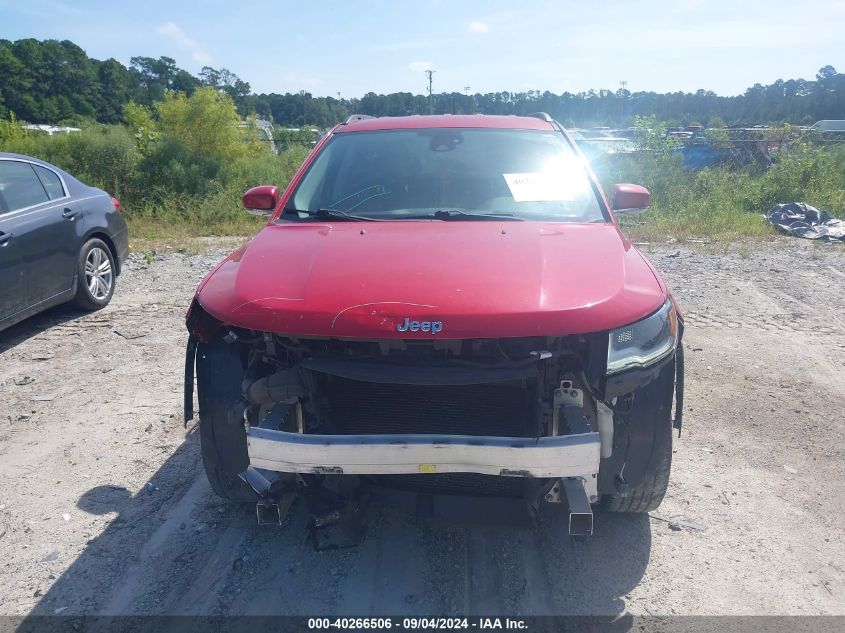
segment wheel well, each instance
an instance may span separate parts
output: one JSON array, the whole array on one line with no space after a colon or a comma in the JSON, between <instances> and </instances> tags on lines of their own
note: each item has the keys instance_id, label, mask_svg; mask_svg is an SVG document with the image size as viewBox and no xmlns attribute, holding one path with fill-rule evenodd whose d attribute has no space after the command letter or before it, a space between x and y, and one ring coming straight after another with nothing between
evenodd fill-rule
<instances>
[{"instance_id":1,"label":"wheel well","mask_svg":"<svg viewBox=\"0 0 845 633\"><path fill-rule=\"evenodd\" d=\"M121 271L120 268L120 262L116 248L111 238L107 234L100 232L95 232L90 234L86 237L86 241L95 238L102 240L109 248L115 265L116 274L119 275Z\"/></svg>"}]
</instances>

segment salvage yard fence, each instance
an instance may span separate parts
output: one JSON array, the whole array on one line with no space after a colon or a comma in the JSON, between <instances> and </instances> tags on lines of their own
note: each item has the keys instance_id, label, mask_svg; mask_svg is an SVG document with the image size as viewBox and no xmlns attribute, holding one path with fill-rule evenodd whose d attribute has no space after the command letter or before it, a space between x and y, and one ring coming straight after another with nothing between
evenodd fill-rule
<instances>
[{"instance_id":1,"label":"salvage yard fence","mask_svg":"<svg viewBox=\"0 0 845 633\"><path fill-rule=\"evenodd\" d=\"M794 126L772 127L759 126L750 128L701 129L695 132L670 132L656 142L653 138L646 142L635 134L628 137L611 139L591 138L578 142L592 163L624 161L628 158L643 154L680 155L684 168L690 171L698 171L705 168L714 167L762 172L788 156L815 150L820 150L840 157L839 162L845 163L845 132L824 132L811 128L799 128Z\"/></svg>"},{"instance_id":2,"label":"salvage yard fence","mask_svg":"<svg viewBox=\"0 0 845 633\"><path fill-rule=\"evenodd\" d=\"M717 163L727 163L736 167L744 167L751 166L765 169L771 166L781 157L790 153L815 148L836 151L845 146L845 133L829 133L811 129L796 129L788 128L745 128L714 130L710 131L705 139L694 140L690 143L682 143L680 150L684 158L685 166L692 169L708 166Z\"/></svg>"}]
</instances>

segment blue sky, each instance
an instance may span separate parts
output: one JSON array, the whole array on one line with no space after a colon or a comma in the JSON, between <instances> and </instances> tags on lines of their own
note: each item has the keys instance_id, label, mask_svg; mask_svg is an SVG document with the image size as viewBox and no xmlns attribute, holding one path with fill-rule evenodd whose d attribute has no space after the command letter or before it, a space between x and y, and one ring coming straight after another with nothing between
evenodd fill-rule
<instances>
[{"instance_id":1,"label":"blue sky","mask_svg":"<svg viewBox=\"0 0 845 633\"><path fill-rule=\"evenodd\" d=\"M764 1L673 0L551 2L539 0L483 1L434 0L357 2L190 0L111 2L97 0L0 0L0 38L71 39L98 60L113 57L126 65L132 55L173 57L178 65L196 73L203 66L226 67L250 83L255 92L309 91L316 95L362 96L366 92L425 91L424 68L434 68L434 91L462 91L468 85L473 92L547 90L557 93L602 88L615 89L625 80L629 90L688 91L703 88L727 95L740 93L754 83L801 77L811 79L822 65L831 64L845 71L845 0Z\"/></svg>"}]
</instances>

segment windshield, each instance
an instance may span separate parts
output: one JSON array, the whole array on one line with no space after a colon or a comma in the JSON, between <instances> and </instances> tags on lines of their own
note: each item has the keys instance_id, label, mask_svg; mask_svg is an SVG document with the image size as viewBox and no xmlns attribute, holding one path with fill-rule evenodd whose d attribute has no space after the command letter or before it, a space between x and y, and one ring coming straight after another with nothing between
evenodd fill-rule
<instances>
[{"instance_id":1,"label":"windshield","mask_svg":"<svg viewBox=\"0 0 845 633\"><path fill-rule=\"evenodd\" d=\"M583 164L560 133L552 131L483 129L428 128L424 129L343 133L335 135L320 153L295 191L283 217L319 217L318 210L353 214L356 219L375 219L394 220L424 218L469 220L474 216L498 216L518 219L582 222L605 221L602 211Z\"/></svg>"}]
</instances>

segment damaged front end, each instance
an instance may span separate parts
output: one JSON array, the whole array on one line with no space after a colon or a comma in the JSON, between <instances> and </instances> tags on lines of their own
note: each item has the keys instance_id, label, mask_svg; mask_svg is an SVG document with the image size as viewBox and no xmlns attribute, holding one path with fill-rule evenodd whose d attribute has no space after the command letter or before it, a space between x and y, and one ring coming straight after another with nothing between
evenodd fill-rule
<instances>
[{"instance_id":1,"label":"damaged front end","mask_svg":"<svg viewBox=\"0 0 845 633\"><path fill-rule=\"evenodd\" d=\"M198 353L201 418L209 404L202 392L217 389L214 382L238 383L226 405L226 433L238 432L246 453L233 460L239 476L259 497L259 518L273 522L281 518L280 499L291 492L290 476L302 485L326 475L356 475L368 479L391 479L411 486L436 482L449 488L463 477L495 481L499 488L518 489L531 505L568 500L572 534L592 533L592 506L605 492L623 492L637 472L637 458L630 448L637 445L639 430L619 421L633 407L639 390L674 369L673 354L652 367L607 377L608 333L570 336L464 340L349 340L298 337L219 326L195 303L188 318L194 325L187 349L185 395L186 419L193 415L193 355ZM226 372L201 368L209 356L224 353L231 359Z\"/></svg>"}]
</instances>

